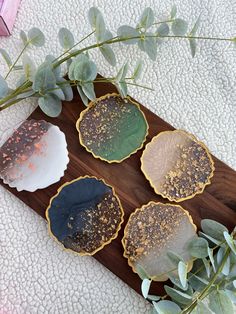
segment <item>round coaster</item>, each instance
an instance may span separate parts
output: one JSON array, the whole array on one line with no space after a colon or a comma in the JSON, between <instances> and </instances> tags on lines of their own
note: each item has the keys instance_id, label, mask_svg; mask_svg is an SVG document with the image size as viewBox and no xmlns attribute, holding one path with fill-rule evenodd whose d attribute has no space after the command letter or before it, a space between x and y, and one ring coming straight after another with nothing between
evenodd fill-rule
<instances>
[{"instance_id":1,"label":"round coaster","mask_svg":"<svg viewBox=\"0 0 236 314\"><path fill-rule=\"evenodd\" d=\"M179 202L193 197L198 194L202 193L206 185L210 184L210 180L213 175L214 169L214 162L206 146L192 135L182 130L160 132L151 142L147 144L141 158L141 169L144 174L157 194L172 201Z\"/></svg>"},{"instance_id":2,"label":"round coaster","mask_svg":"<svg viewBox=\"0 0 236 314\"><path fill-rule=\"evenodd\" d=\"M121 225L123 221L124 212L119 199L116 195L113 188L105 183L102 179L98 179L95 177L84 176L62 185L59 189L57 194L51 199L50 204L46 211L46 216L49 223L49 232L67 249L73 250L81 255L93 255L117 237Z\"/></svg>"},{"instance_id":3,"label":"round coaster","mask_svg":"<svg viewBox=\"0 0 236 314\"><path fill-rule=\"evenodd\" d=\"M20 191L24 190L32 192L38 189L43 189L60 180L63 175L69 161L66 139L64 134L57 126L42 120L26 120L17 127L0 148L0 178L2 178L4 183Z\"/></svg>"},{"instance_id":4,"label":"round coaster","mask_svg":"<svg viewBox=\"0 0 236 314\"><path fill-rule=\"evenodd\" d=\"M188 212L179 205L156 203L151 201L131 214L124 231L124 235L122 242L124 249L124 257L128 258L128 263L132 268L134 272L138 272L136 270L139 266L145 271L152 280L159 281L164 281L168 279L168 273L176 273L175 266L167 255L169 251L173 252L181 256L184 261L188 263L188 269L190 270L192 266L191 257L186 250L187 242L196 236L196 227L193 223L192 219Z\"/></svg>"},{"instance_id":5,"label":"round coaster","mask_svg":"<svg viewBox=\"0 0 236 314\"><path fill-rule=\"evenodd\" d=\"M80 143L85 147L88 152L92 153L94 157L112 163L114 162L119 163L133 154L142 147L148 133L148 125L145 117L138 104L129 98L122 99L118 94L108 94L89 104L88 108L81 112L80 118L77 122L76 126L79 133Z\"/></svg>"}]
</instances>

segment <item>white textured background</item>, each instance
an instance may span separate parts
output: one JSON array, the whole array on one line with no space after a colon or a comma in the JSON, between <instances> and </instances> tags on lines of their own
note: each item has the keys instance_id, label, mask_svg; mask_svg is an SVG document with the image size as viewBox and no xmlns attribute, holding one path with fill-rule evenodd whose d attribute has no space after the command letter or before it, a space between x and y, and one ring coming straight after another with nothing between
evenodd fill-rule
<instances>
[{"instance_id":1,"label":"white textured background","mask_svg":"<svg viewBox=\"0 0 236 314\"><path fill-rule=\"evenodd\" d=\"M46 223L29 208L5 190L0 187L0 314L19 313L128 313L147 313L150 306L127 286L92 258L75 256L71 253L65 252L48 236ZM115 49L118 56L118 65L129 59L133 66L136 60L141 57L146 61L143 82L154 87L156 92L132 89L130 94L176 127L183 128L194 133L209 146L214 154L236 169L236 61L236 52L229 43L201 42L195 60L190 57L188 43L173 40L161 46L156 63L149 62L146 57L132 48L117 45ZM65 26L71 29L78 39L90 32L86 17L89 6L96 5L103 11L110 29L114 32L122 24L129 23L135 25L138 17L145 6L150 5L155 11L157 18L165 17L173 2L169 0L162 1L118 0L89 1L77 0L22 0L13 34L10 38L0 38L0 46L5 48L15 57L20 48L19 33L20 29L27 30L33 26L41 27L47 37L47 42L44 48L31 50L36 60L41 60L46 53L58 54L60 50L56 38L59 27ZM202 20L199 33L203 35L232 37L236 35L236 0L176 0L180 16L186 19L192 24L201 12ZM7 129L27 117L33 108L33 104L27 100L22 105L0 113L0 135ZM100 72L104 75L115 73L97 52L92 54L97 62ZM0 71L5 68L0 60ZM13 73L12 82L16 79Z\"/></svg>"}]
</instances>

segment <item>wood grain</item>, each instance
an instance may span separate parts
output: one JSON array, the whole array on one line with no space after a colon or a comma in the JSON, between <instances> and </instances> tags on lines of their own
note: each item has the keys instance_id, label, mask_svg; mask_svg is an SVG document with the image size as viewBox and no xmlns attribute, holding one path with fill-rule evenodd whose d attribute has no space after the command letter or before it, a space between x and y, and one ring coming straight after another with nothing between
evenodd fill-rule
<instances>
[{"instance_id":1,"label":"wood grain","mask_svg":"<svg viewBox=\"0 0 236 314\"><path fill-rule=\"evenodd\" d=\"M90 154L80 145L77 131L75 125L80 113L85 108L76 92L75 97L73 101L69 103L64 102L63 113L57 118L48 118L38 109L28 118L39 119L44 119L59 126L62 131L66 134L69 152L70 162L64 177L57 183L43 190L39 190L33 193L25 192L18 192L1 183L6 188L34 210L40 215L45 218L45 210L49 203L50 198L55 194L60 185L75 178L86 174L104 178L106 182L114 187L118 196L119 196L125 211L125 221L117 239L100 251L94 257L140 294L140 280L138 276L133 273L126 260L123 256L123 249L121 243L121 239L123 235L123 229L128 218L131 212L142 205L147 203L151 200L164 201L161 197L157 196L140 170L140 158L142 149L128 159L119 164L109 164L95 158ZM212 180L212 184L205 189L204 193L181 203L182 206L189 211L198 227L202 218L211 218L223 223L229 228L232 229L236 223L236 172L213 156L215 163L215 174ZM173 130L174 128L144 107L145 105L141 107L145 114L150 128L147 143L159 132L167 130ZM96 93L98 97L116 90L112 85L99 83L96 87ZM157 283L152 287L152 292L158 294L163 292L163 284Z\"/></svg>"}]
</instances>

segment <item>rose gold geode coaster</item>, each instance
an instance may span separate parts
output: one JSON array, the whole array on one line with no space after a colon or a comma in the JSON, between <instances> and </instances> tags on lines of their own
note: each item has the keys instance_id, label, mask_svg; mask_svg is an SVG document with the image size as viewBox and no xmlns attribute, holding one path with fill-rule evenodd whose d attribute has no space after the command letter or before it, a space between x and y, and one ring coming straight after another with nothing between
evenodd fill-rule
<instances>
[{"instance_id":1,"label":"rose gold geode coaster","mask_svg":"<svg viewBox=\"0 0 236 314\"><path fill-rule=\"evenodd\" d=\"M151 142L147 144L141 158L141 169L147 179L157 194L172 201L179 202L193 197L197 194L202 193L206 185L210 184L210 180L213 175L214 169L214 162L206 146L192 135L182 130L160 132Z\"/></svg>"},{"instance_id":2,"label":"rose gold geode coaster","mask_svg":"<svg viewBox=\"0 0 236 314\"><path fill-rule=\"evenodd\" d=\"M57 193L51 200L49 206L46 211L46 217L49 223L49 228L50 234L66 248L74 251L82 255L92 255L116 238L120 229L123 219L124 212L119 199L116 195L114 189L108 185L101 179L94 177L85 176L66 183L59 188Z\"/></svg>"},{"instance_id":3,"label":"rose gold geode coaster","mask_svg":"<svg viewBox=\"0 0 236 314\"><path fill-rule=\"evenodd\" d=\"M192 219L188 212L179 205L156 203L151 201L131 214L127 224L124 230L124 235L122 242L124 249L124 257L128 258L128 263L135 273L138 266L144 270L152 280L159 281L164 281L168 279L168 274L177 272L173 270L175 267L166 254L171 251L181 256L184 261L188 263L188 269L190 270L192 266L191 256L188 254L187 247L187 242L196 236L196 227L193 223Z\"/></svg>"},{"instance_id":4,"label":"rose gold geode coaster","mask_svg":"<svg viewBox=\"0 0 236 314\"><path fill-rule=\"evenodd\" d=\"M34 192L35 190L44 188L60 180L63 175L69 161L66 139L64 134L57 126L42 120L26 120L15 130L0 148L0 177L4 183L20 191L24 190Z\"/></svg>"}]
</instances>

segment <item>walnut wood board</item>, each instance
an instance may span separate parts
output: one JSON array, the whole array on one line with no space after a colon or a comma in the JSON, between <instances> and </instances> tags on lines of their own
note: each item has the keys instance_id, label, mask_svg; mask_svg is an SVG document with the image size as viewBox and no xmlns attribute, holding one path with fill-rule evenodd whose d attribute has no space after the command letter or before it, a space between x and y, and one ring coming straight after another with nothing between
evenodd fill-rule
<instances>
[{"instance_id":1,"label":"walnut wood board","mask_svg":"<svg viewBox=\"0 0 236 314\"><path fill-rule=\"evenodd\" d=\"M75 90L75 96L73 101L68 103L64 103L62 114L57 118L52 119L47 117L37 108L28 119L43 119L59 126L61 130L65 133L67 139L70 161L64 177L57 183L45 189L32 193L24 191L19 193L14 189L9 188L0 181L2 185L40 215L45 219L45 210L49 203L50 198L55 194L60 185L77 177L85 175L91 175L104 178L106 182L114 187L118 196L119 196L125 211L125 221L118 237L103 249L94 255L95 258L140 294L140 280L137 275L133 273L126 260L123 256L123 249L121 243L121 239L123 236L123 230L129 216L136 208L147 203L151 200L158 201L166 201L161 197L156 195L145 178L140 169L140 159L143 148L120 164L109 164L98 159L96 159L80 145L77 130L76 132L75 124L81 112L85 108ZM207 186L203 194L195 196L193 199L182 202L181 205L190 212L196 225L199 227L201 219L206 218L214 219L226 225L231 230L236 223L236 172L213 156L216 170L211 185ZM141 107L146 117L150 128L147 143L159 132L174 129L171 125L164 121L146 108L144 103ZM96 84L96 93L98 97L115 91L114 85L108 84L100 84ZM152 288L151 292L156 294L163 293L163 283L155 283Z\"/></svg>"}]
</instances>

